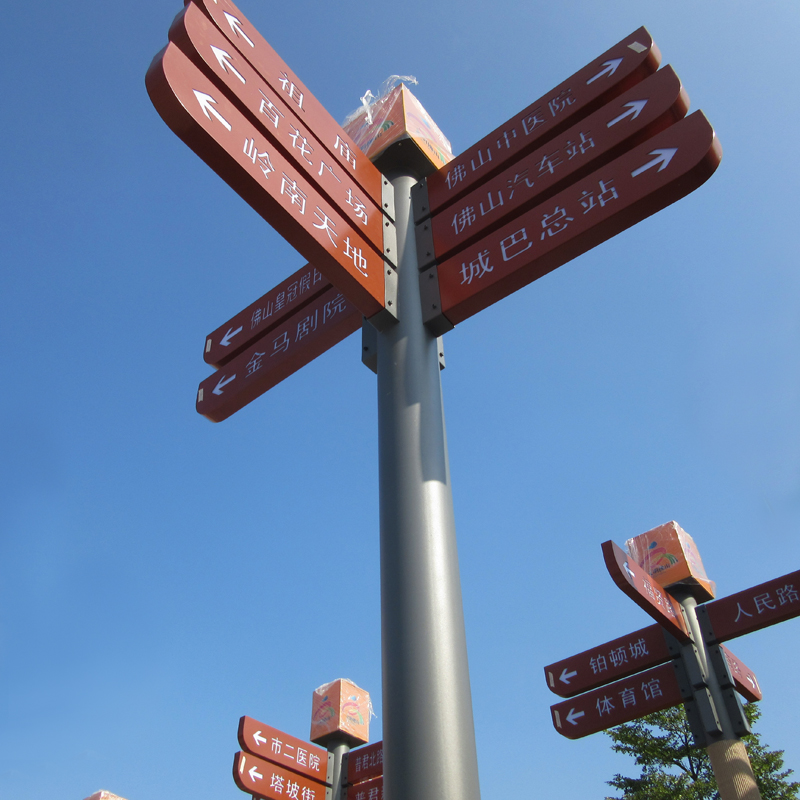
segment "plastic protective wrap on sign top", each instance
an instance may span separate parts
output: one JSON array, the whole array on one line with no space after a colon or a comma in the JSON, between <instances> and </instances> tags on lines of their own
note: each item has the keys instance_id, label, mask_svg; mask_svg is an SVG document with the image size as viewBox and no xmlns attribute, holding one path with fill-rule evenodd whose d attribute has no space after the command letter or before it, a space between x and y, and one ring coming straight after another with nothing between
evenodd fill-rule
<instances>
[{"instance_id":1,"label":"plastic protective wrap on sign top","mask_svg":"<svg viewBox=\"0 0 800 800\"><path fill-rule=\"evenodd\" d=\"M411 76L391 76L383 84L377 96L368 91L361 99L362 105L346 117L343 127L369 159L373 161L392 144L403 139L411 139L437 169L453 159L452 148L448 140L405 84L418 82Z\"/></svg>"},{"instance_id":2,"label":"plastic protective wrap on sign top","mask_svg":"<svg viewBox=\"0 0 800 800\"><path fill-rule=\"evenodd\" d=\"M691 589L697 601L702 602L713 599L716 593L716 584L708 579L698 550L691 536L684 531L676 522L671 521L626 541L626 546L630 555L661 587L666 589L679 586Z\"/></svg>"},{"instance_id":3,"label":"plastic protective wrap on sign top","mask_svg":"<svg viewBox=\"0 0 800 800\"><path fill-rule=\"evenodd\" d=\"M311 741L324 746L331 741L341 739L353 746L367 743L369 739L369 723L372 713L372 706L368 692L360 688L351 681L344 679L340 679L319 687L314 691L312 706Z\"/></svg>"}]
</instances>

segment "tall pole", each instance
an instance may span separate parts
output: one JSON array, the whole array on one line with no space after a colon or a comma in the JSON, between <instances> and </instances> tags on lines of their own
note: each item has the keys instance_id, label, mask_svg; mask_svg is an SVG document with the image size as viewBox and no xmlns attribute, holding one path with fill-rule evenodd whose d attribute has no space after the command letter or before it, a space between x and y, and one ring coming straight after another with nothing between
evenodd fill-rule
<instances>
[{"instance_id":1,"label":"tall pole","mask_svg":"<svg viewBox=\"0 0 800 800\"><path fill-rule=\"evenodd\" d=\"M690 590L671 590L683 609L699 655L701 669L718 717L721 734L718 740L707 743L706 750L718 787L720 800L762 800L744 743L736 734L725 704L719 681L711 665L708 649L702 633L697 615L697 603Z\"/></svg>"},{"instance_id":2,"label":"tall pole","mask_svg":"<svg viewBox=\"0 0 800 800\"><path fill-rule=\"evenodd\" d=\"M480 800L476 748L454 519L436 338L423 325L410 189L418 179L406 172L389 177L394 188L398 251L397 323L377 335L378 378L383 704L384 788L387 800Z\"/></svg>"}]
</instances>

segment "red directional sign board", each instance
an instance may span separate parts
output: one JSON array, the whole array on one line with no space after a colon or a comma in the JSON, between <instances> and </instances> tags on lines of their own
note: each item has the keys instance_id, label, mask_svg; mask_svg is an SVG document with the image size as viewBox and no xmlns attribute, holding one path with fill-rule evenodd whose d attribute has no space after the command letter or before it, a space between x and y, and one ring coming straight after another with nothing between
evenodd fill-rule
<instances>
[{"instance_id":1,"label":"red directional sign board","mask_svg":"<svg viewBox=\"0 0 800 800\"><path fill-rule=\"evenodd\" d=\"M241 790L269 800L284 800L288 797L295 797L299 800L329 800L332 791L325 784L314 781L249 753L239 752L235 755L233 767L233 776L237 785Z\"/></svg>"},{"instance_id":2,"label":"red directional sign board","mask_svg":"<svg viewBox=\"0 0 800 800\"><path fill-rule=\"evenodd\" d=\"M285 101L331 154L339 154L341 164L347 165L352 175L374 201L380 202L382 176L320 102L312 94L242 13L230 0L195 0L233 46L253 67L273 90L280 92Z\"/></svg>"},{"instance_id":3,"label":"red directional sign board","mask_svg":"<svg viewBox=\"0 0 800 800\"><path fill-rule=\"evenodd\" d=\"M329 766L329 755L327 751L317 746L296 738L247 716L243 716L240 720L238 732L238 739L241 747L249 753L306 776L316 781L330 783Z\"/></svg>"},{"instance_id":4,"label":"red directional sign board","mask_svg":"<svg viewBox=\"0 0 800 800\"><path fill-rule=\"evenodd\" d=\"M674 667L670 662L552 706L551 711L554 726L559 733L568 738L577 739L679 704L683 700Z\"/></svg>"},{"instance_id":5,"label":"red directional sign board","mask_svg":"<svg viewBox=\"0 0 800 800\"><path fill-rule=\"evenodd\" d=\"M426 319L436 331L442 311L451 324L456 324L690 193L708 179L721 161L721 148L708 121L701 112L696 112L636 148L606 165L442 263L436 269L442 308L427 308Z\"/></svg>"},{"instance_id":6,"label":"red directional sign board","mask_svg":"<svg viewBox=\"0 0 800 800\"><path fill-rule=\"evenodd\" d=\"M347 216L350 222L373 246L379 253L383 253L383 216L380 210L380 192L376 198L368 196L356 182L339 158L332 156L284 101L285 95L271 88L230 44L221 32L198 7L190 3L174 21L169 34L170 38L196 66L229 90L228 94L265 135L271 144L279 146L283 154L300 171L307 182L319 188L335 206Z\"/></svg>"},{"instance_id":7,"label":"red directional sign board","mask_svg":"<svg viewBox=\"0 0 800 800\"><path fill-rule=\"evenodd\" d=\"M763 697L759 684L755 675L744 663L727 648L722 644L721 649L729 669L734 682L735 688L750 702L759 702Z\"/></svg>"},{"instance_id":8,"label":"red directional sign board","mask_svg":"<svg viewBox=\"0 0 800 800\"><path fill-rule=\"evenodd\" d=\"M703 605L697 610L704 609L713 628L715 642L726 641L800 615L800 569L778 578Z\"/></svg>"},{"instance_id":9,"label":"red directional sign board","mask_svg":"<svg viewBox=\"0 0 800 800\"><path fill-rule=\"evenodd\" d=\"M383 789L383 778L380 777L349 787L347 791L347 800L383 800L384 796Z\"/></svg>"},{"instance_id":10,"label":"red directional sign board","mask_svg":"<svg viewBox=\"0 0 800 800\"><path fill-rule=\"evenodd\" d=\"M571 697L670 660L671 656L663 630L660 625L652 625L545 667L545 675L548 687L560 697Z\"/></svg>"},{"instance_id":11,"label":"red directional sign board","mask_svg":"<svg viewBox=\"0 0 800 800\"><path fill-rule=\"evenodd\" d=\"M681 641L685 641L691 638L679 603L669 595L632 559L617 545L612 540L602 543L602 551L607 568L612 578L619 588L659 623L664 628Z\"/></svg>"},{"instance_id":12,"label":"red directional sign board","mask_svg":"<svg viewBox=\"0 0 800 800\"><path fill-rule=\"evenodd\" d=\"M312 185L305 177L225 95L211 80L201 73L172 42L154 60L147 74L146 83L152 102L168 126L289 242L311 262L369 318L382 310L385 302L385 269L383 260L351 222Z\"/></svg>"},{"instance_id":13,"label":"red directional sign board","mask_svg":"<svg viewBox=\"0 0 800 800\"><path fill-rule=\"evenodd\" d=\"M657 70L661 60L660 52L643 26L502 125L427 179L429 212L434 213L454 201L482 181L491 177L513 159L517 159L539 146Z\"/></svg>"},{"instance_id":14,"label":"red directional sign board","mask_svg":"<svg viewBox=\"0 0 800 800\"><path fill-rule=\"evenodd\" d=\"M293 314L289 319L272 330L225 365L223 369L206 379L199 385L196 408L199 413L216 422L222 421L341 341L361 327L361 313L335 287L331 287L316 299Z\"/></svg>"},{"instance_id":15,"label":"red directional sign board","mask_svg":"<svg viewBox=\"0 0 800 800\"><path fill-rule=\"evenodd\" d=\"M672 67L665 67L521 159L513 161L506 169L417 227L421 267L436 259L441 262L508 220L543 202L562 189L684 117L690 101Z\"/></svg>"},{"instance_id":16,"label":"red directional sign board","mask_svg":"<svg viewBox=\"0 0 800 800\"><path fill-rule=\"evenodd\" d=\"M204 360L211 365L218 368L229 362L253 342L260 338L331 287L330 283L313 265L307 264L273 289L222 325L206 337Z\"/></svg>"},{"instance_id":17,"label":"red directional sign board","mask_svg":"<svg viewBox=\"0 0 800 800\"><path fill-rule=\"evenodd\" d=\"M372 779L383 774L383 743L381 741L353 750L348 754L347 777L348 784L358 784Z\"/></svg>"}]
</instances>

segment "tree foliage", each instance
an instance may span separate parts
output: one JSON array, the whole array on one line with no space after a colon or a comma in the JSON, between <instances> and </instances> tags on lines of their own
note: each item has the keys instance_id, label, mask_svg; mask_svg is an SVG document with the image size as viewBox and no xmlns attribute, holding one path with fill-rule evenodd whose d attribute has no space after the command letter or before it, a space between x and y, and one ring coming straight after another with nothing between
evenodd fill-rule
<instances>
[{"instance_id":1,"label":"tree foliage","mask_svg":"<svg viewBox=\"0 0 800 800\"><path fill-rule=\"evenodd\" d=\"M617 727L605 732L613 741L612 750L632 756L643 771L637 779L617 774L607 783L623 793L619 796L605 800L719 800L719 794L706 750L694 745L684 709L681 705ZM760 740L759 734L755 732L743 738L763 800L798 800L799 783L786 780L793 770L783 768L783 751L770 751ZM761 715L755 703L748 703L744 708L752 729Z\"/></svg>"}]
</instances>

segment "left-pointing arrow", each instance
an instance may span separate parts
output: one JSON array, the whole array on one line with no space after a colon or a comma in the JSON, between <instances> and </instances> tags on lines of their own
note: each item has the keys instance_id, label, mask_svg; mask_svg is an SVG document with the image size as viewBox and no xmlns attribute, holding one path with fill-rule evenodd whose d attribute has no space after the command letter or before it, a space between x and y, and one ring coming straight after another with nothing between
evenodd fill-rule
<instances>
[{"instance_id":1,"label":"left-pointing arrow","mask_svg":"<svg viewBox=\"0 0 800 800\"><path fill-rule=\"evenodd\" d=\"M251 780L263 779L263 775L258 772L256 766L252 766L248 772L250 776Z\"/></svg>"},{"instance_id":2,"label":"left-pointing arrow","mask_svg":"<svg viewBox=\"0 0 800 800\"><path fill-rule=\"evenodd\" d=\"M253 49L255 46L253 42L244 32L242 28L242 24L239 19L227 12L223 12L232 30L236 36L244 39Z\"/></svg>"},{"instance_id":3,"label":"left-pointing arrow","mask_svg":"<svg viewBox=\"0 0 800 800\"><path fill-rule=\"evenodd\" d=\"M231 63L231 57L229 53L213 45L210 45L212 51L218 62L223 70L236 76L240 80L242 84L246 84L246 80Z\"/></svg>"},{"instance_id":4,"label":"left-pointing arrow","mask_svg":"<svg viewBox=\"0 0 800 800\"><path fill-rule=\"evenodd\" d=\"M577 712L575 708L571 708L569 712L566 717L567 721L573 725L577 725L576 720L586 715L584 711Z\"/></svg>"},{"instance_id":5,"label":"left-pointing arrow","mask_svg":"<svg viewBox=\"0 0 800 800\"><path fill-rule=\"evenodd\" d=\"M193 90L197 100L203 112L208 119L211 119L212 115L229 131L233 131L231 125L216 109L216 101L209 95L197 90Z\"/></svg>"},{"instance_id":6,"label":"left-pointing arrow","mask_svg":"<svg viewBox=\"0 0 800 800\"><path fill-rule=\"evenodd\" d=\"M240 326L234 330L233 328L229 328L225 335L224 335L220 341L220 345L226 347L230 345L232 338L239 334L243 330L243 326Z\"/></svg>"},{"instance_id":7,"label":"left-pointing arrow","mask_svg":"<svg viewBox=\"0 0 800 800\"><path fill-rule=\"evenodd\" d=\"M218 395L224 394L223 393L222 389L236 378L236 374L234 374L229 378L225 379L224 377L217 383L216 387L212 390L213 394Z\"/></svg>"}]
</instances>

